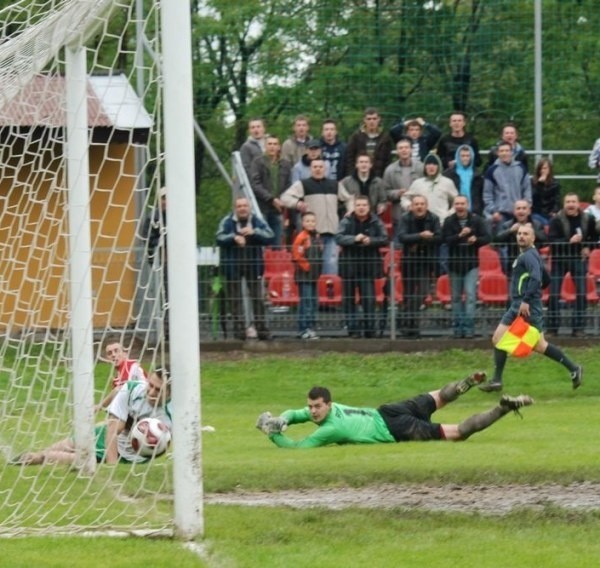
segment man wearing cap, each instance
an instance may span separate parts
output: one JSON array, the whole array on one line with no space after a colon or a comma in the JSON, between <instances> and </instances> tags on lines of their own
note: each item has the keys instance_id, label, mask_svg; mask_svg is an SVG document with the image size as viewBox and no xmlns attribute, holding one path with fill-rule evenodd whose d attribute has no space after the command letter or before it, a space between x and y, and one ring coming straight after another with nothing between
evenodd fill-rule
<instances>
[{"instance_id":1,"label":"man wearing cap","mask_svg":"<svg viewBox=\"0 0 600 568\"><path fill-rule=\"evenodd\" d=\"M309 178L311 174L310 163L315 159L321 159L322 157L321 141L316 139L312 139L307 142L306 152L294 165L292 169L291 178L291 183L304 179ZM325 161L325 175L329 178L329 173L330 167L328 161Z\"/></svg>"},{"instance_id":2,"label":"man wearing cap","mask_svg":"<svg viewBox=\"0 0 600 568\"><path fill-rule=\"evenodd\" d=\"M313 160L318 159L323 159L322 155L321 142L316 139L311 139L306 142L306 152L293 166L291 174L291 182L292 184L301 180L311 178L311 169L310 165ZM299 232L302 230L301 211L291 210L288 212L289 224L288 231L295 231ZM325 178L330 178L330 163L324 160L325 174Z\"/></svg>"},{"instance_id":3,"label":"man wearing cap","mask_svg":"<svg viewBox=\"0 0 600 568\"><path fill-rule=\"evenodd\" d=\"M317 223L316 230L321 236L323 243L323 274L337 274L338 266L338 252L335 237L338 227L338 201L345 203L347 212L351 212L353 208L353 198L342 184L336 181L326 178L326 162L321 158L315 158L310 163L310 177L296 181L281 195L281 200L285 207L300 213L310 211L315 214Z\"/></svg>"}]
</instances>

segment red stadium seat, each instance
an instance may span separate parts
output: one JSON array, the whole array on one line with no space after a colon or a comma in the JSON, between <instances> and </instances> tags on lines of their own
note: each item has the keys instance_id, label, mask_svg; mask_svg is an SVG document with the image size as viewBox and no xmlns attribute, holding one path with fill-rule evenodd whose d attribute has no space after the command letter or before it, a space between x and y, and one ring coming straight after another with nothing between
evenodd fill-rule
<instances>
[{"instance_id":1,"label":"red stadium seat","mask_svg":"<svg viewBox=\"0 0 600 568\"><path fill-rule=\"evenodd\" d=\"M479 262L479 271L480 275L483 273L503 273L499 255L497 251L489 245L486 245L479 248L478 252Z\"/></svg>"},{"instance_id":2,"label":"red stadium seat","mask_svg":"<svg viewBox=\"0 0 600 568\"><path fill-rule=\"evenodd\" d=\"M447 305L451 303L451 287L450 280L448 274L444 274L438 277L436 285L436 296L438 301L443 305Z\"/></svg>"},{"instance_id":3,"label":"red stadium seat","mask_svg":"<svg viewBox=\"0 0 600 568\"><path fill-rule=\"evenodd\" d=\"M342 305L342 279L337 275L321 275L318 280L317 284L318 300L319 305L333 307Z\"/></svg>"},{"instance_id":4,"label":"red stadium seat","mask_svg":"<svg viewBox=\"0 0 600 568\"><path fill-rule=\"evenodd\" d=\"M592 250L589 258L588 273L592 275L597 279L600 279L600 248Z\"/></svg>"},{"instance_id":5,"label":"red stadium seat","mask_svg":"<svg viewBox=\"0 0 600 568\"><path fill-rule=\"evenodd\" d=\"M575 302L576 296L576 290L574 282L571 276L570 272L567 272L564 277L562 282L560 296L563 301L569 303Z\"/></svg>"},{"instance_id":6,"label":"red stadium seat","mask_svg":"<svg viewBox=\"0 0 600 568\"><path fill-rule=\"evenodd\" d=\"M562 300L566 303L573 303L576 299L576 288L570 272L567 272L564 277L562 282L560 295ZM589 274L586 277L586 298L589 303L597 303L599 300L596 284L596 280L593 275Z\"/></svg>"},{"instance_id":7,"label":"red stadium seat","mask_svg":"<svg viewBox=\"0 0 600 568\"><path fill-rule=\"evenodd\" d=\"M478 299L485 305L505 305L508 299L508 284L506 276L502 273L492 272L485 272L480 275L478 290Z\"/></svg>"},{"instance_id":8,"label":"red stadium seat","mask_svg":"<svg viewBox=\"0 0 600 568\"><path fill-rule=\"evenodd\" d=\"M380 305L383 304L386 297L389 293L389 280L386 278L380 278L375 280L375 293L376 303ZM394 299L396 303L403 303L403 288L402 279L398 277L394 279L395 292L394 295Z\"/></svg>"},{"instance_id":9,"label":"red stadium seat","mask_svg":"<svg viewBox=\"0 0 600 568\"><path fill-rule=\"evenodd\" d=\"M269 300L273 306L286 306L291 307L299 305L299 297L298 288L293 276L293 273L287 272L282 274L276 274L269 279L267 288Z\"/></svg>"},{"instance_id":10,"label":"red stadium seat","mask_svg":"<svg viewBox=\"0 0 600 568\"><path fill-rule=\"evenodd\" d=\"M264 248L263 258L265 267L263 277L264 281L269 281L273 276L286 273L294 274L294 267L291 252L285 249L274 249L270 247Z\"/></svg>"}]
</instances>

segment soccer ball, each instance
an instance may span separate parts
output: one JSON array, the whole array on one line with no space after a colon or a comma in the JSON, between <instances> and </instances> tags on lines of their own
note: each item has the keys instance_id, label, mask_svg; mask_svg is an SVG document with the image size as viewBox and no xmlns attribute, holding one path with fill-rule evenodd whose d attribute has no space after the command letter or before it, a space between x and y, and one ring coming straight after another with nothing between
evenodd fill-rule
<instances>
[{"instance_id":1,"label":"soccer ball","mask_svg":"<svg viewBox=\"0 0 600 568\"><path fill-rule=\"evenodd\" d=\"M171 434L168 426L163 422L156 418L143 418L136 423L131 429L130 438L131 445L136 453L143 457L156 457L165 453L169 446L171 439Z\"/></svg>"}]
</instances>

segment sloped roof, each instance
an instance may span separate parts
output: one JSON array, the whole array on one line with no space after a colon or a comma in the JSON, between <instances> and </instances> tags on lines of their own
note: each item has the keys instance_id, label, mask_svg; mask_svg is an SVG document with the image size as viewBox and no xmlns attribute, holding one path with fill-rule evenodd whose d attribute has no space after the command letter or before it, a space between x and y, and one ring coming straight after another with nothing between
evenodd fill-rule
<instances>
[{"instance_id":1,"label":"sloped roof","mask_svg":"<svg viewBox=\"0 0 600 568\"><path fill-rule=\"evenodd\" d=\"M88 95L88 127L111 127L119 130L142 129L149 129L153 123L152 118L144 108L142 102L130 85L124 74L108 76L94 76L88 77L87 91ZM66 126L65 77L57 75L36 75L13 100L0 110L0 126L61 128Z\"/></svg>"}]
</instances>

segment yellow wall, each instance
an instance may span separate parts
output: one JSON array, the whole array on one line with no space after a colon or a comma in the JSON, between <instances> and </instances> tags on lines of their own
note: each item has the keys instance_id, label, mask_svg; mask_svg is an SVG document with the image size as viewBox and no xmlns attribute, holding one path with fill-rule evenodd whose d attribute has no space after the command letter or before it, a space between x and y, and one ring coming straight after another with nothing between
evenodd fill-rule
<instances>
[{"instance_id":1,"label":"yellow wall","mask_svg":"<svg viewBox=\"0 0 600 568\"><path fill-rule=\"evenodd\" d=\"M0 167L0 327L14 331L22 329L62 329L68 325L69 312L68 305L69 287L67 257L67 217L62 143L44 144L44 149L36 141L26 146L22 139L3 145ZM126 144L96 145L90 149L91 194L92 283L94 302L94 327L123 327L131 321L136 283L135 257L133 253L134 238L137 225L134 203L135 173L134 149Z\"/></svg>"}]
</instances>

